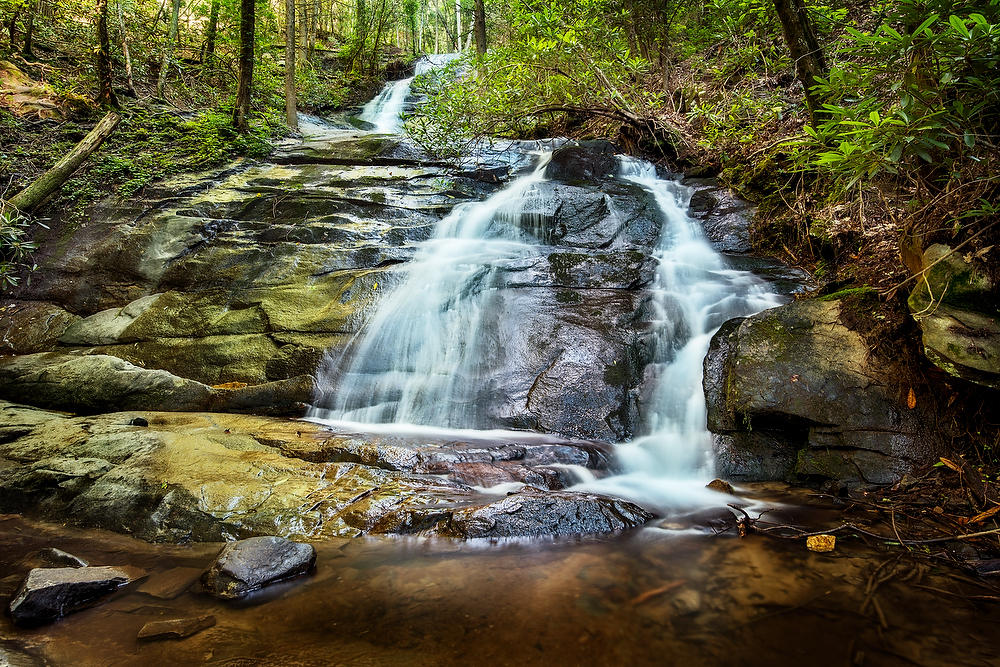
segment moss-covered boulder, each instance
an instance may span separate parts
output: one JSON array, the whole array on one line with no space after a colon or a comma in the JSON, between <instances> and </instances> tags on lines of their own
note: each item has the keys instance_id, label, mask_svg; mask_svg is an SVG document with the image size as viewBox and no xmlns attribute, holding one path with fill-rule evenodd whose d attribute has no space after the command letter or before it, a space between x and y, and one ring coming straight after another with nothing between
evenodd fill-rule
<instances>
[{"instance_id":1,"label":"moss-covered boulder","mask_svg":"<svg viewBox=\"0 0 1000 667\"><path fill-rule=\"evenodd\" d=\"M942 244L934 244L926 250L923 257L923 272L908 299L909 309L921 328L925 353L933 363L953 376L1000 390L1000 291L987 275L959 253Z\"/></svg>"},{"instance_id":2,"label":"moss-covered boulder","mask_svg":"<svg viewBox=\"0 0 1000 667\"><path fill-rule=\"evenodd\" d=\"M750 480L816 478L876 484L893 482L915 466L929 461L942 452L932 417L923 411L927 397L913 395L900 370L873 363L863 337L847 324L844 301L815 299L795 302L747 318L728 321L714 337L704 366L709 429L713 432L719 474L724 478Z\"/></svg>"}]
</instances>

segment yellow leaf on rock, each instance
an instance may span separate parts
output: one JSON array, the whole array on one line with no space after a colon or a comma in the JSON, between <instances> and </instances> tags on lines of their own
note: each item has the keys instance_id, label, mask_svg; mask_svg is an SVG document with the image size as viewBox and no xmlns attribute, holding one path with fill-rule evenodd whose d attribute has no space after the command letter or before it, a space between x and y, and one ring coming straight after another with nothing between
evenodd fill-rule
<instances>
[{"instance_id":1,"label":"yellow leaf on rock","mask_svg":"<svg viewBox=\"0 0 1000 667\"><path fill-rule=\"evenodd\" d=\"M914 390L910 388L908 393L907 400L907 404L908 408L912 410L916 407L916 398Z\"/></svg>"},{"instance_id":2,"label":"yellow leaf on rock","mask_svg":"<svg viewBox=\"0 0 1000 667\"><path fill-rule=\"evenodd\" d=\"M834 550L836 542L836 537L833 535L817 535L807 537L806 544L807 548L811 551L818 552L829 552Z\"/></svg>"}]
</instances>

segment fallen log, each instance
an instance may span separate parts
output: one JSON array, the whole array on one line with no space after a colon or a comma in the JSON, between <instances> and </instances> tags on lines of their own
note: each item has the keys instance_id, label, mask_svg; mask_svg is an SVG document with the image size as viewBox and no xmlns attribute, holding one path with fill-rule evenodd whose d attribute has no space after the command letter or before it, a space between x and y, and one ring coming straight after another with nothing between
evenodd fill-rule
<instances>
[{"instance_id":1,"label":"fallen log","mask_svg":"<svg viewBox=\"0 0 1000 667\"><path fill-rule=\"evenodd\" d=\"M112 112L106 115L72 150L52 167L24 189L7 202L22 212L29 212L40 204L51 194L59 189L62 185L87 158L91 153L95 151L114 130L120 121L120 114Z\"/></svg>"}]
</instances>

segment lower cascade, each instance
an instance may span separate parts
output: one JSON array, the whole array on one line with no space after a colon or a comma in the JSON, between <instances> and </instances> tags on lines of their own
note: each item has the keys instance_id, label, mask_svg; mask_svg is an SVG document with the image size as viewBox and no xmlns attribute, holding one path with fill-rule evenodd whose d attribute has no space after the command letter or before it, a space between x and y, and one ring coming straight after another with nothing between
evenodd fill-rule
<instances>
[{"instance_id":1,"label":"lower cascade","mask_svg":"<svg viewBox=\"0 0 1000 667\"><path fill-rule=\"evenodd\" d=\"M320 370L320 393L309 416L312 420L452 429L497 429L505 424L488 411L489 398L502 390L492 380L519 363L525 338L513 333L535 314L504 281L506 275L538 260L544 252L546 212L558 207L549 189L542 188L551 151L538 156L536 166L482 202L460 204L438 223L431 238L421 244L414 259L405 265L398 285L382 301L361 334L344 354L329 355ZM706 239L697 222L686 213L692 190L674 180L659 178L652 163L619 155L617 181L636 185L651 198L662 224L653 257L657 265L647 301L653 323L647 346L651 348L642 383L640 436L617 447L620 473L598 480L584 467L572 470L580 482L575 489L600 491L663 508L710 502L712 497L701 487L712 472L711 437L707 430L701 368L712 335L724 321L778 305L782 300L751 272L732 268Z\"/></svg>"}]
</instances>

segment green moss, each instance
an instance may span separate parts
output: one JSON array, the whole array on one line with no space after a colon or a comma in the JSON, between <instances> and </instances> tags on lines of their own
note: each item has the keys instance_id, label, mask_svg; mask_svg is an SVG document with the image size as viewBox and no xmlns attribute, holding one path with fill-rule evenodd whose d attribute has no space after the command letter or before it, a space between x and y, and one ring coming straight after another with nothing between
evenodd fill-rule
<instances>
[{"instance_id":1,"label":"green moss","mask_svg":"<svg viewBox=\"0 0 1000 667\"><path fill-rule=\"evenodd\" d=\"M818 301L831 301L862 298L866 299L877 296L876 290L868 286L848 288L824 296L818 297Z\"/></svg>"}]
</instances>

